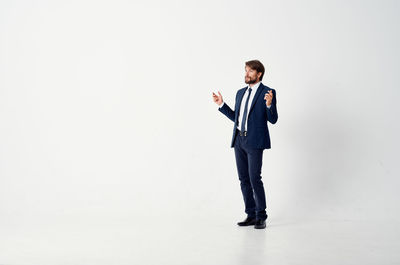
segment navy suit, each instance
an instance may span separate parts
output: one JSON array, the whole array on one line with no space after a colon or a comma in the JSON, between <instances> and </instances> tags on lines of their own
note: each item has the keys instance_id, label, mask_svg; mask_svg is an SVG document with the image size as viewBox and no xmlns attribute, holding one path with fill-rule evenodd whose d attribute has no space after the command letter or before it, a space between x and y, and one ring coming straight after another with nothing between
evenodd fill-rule
<instances>
[{"instance_id":1,"label":"navy suit","mask_svg":"<svg viewBox=\"0 0 400 265\"><path fill-rule=\"evenodd\" d=\"M237 168L240 184L245 205L245 211L249 217L266 220L267 218L265 197L265 193L261 176L261 172L263 149L271 149L271 144L268 127L268 121L273 124L277 123L278 117L276 102L276 91L261 83L260 84L248 110L247 128L247 132L246 136L240 136L237 127L239 123L238 119L241 103L247 87L238 90L235 101L235 107L233 111L225 102L218 110L234 122L233 135L230 147L234 148ZM270 108L267 108L264 97L271 89L273 96Z\"/></svg>"}]
</instances>

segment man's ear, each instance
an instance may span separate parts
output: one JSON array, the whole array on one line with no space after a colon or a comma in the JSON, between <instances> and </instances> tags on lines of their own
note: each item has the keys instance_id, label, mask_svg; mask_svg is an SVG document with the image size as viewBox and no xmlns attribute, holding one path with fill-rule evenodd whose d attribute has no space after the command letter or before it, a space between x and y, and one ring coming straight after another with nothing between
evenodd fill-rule
<instances>
[{"instance_id":1,"label":"man's ear","mask_svg":"<svg viewBox=\"0 0 400 265\"><path fill-rule=\"evenodd\" d=\"M262 74L262 72L258 72L257 74L259 80Z\"/></svg>"}]
</instances>

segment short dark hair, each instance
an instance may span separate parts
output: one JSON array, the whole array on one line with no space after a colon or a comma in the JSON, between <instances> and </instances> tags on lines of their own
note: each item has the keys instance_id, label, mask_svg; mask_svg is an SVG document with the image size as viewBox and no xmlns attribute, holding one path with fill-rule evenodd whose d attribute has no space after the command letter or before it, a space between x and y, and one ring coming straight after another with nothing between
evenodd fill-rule
<instances>
[{"instance_id":1,"label":"short dark hair","mask_svg":"<svg viewBox=\"0 0 400 265\"><path fill-rule=\"evenodd\" d=\"M254 70L258 71L256 72L260 72L262 73L260 77L260 81L262 80L265 72L265 69L262 63L258 60L250 60L252 61L248 61L244 64Z\"/></svg>"}]
</instances>

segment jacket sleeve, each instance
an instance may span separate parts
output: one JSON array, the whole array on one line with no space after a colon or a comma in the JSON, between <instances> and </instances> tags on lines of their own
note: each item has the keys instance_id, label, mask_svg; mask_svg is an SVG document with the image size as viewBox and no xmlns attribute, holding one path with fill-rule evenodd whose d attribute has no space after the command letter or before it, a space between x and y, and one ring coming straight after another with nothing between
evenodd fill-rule
<instances>
[{"instance_id":1,"label":"jacket sleeve","mask_svg":"<svg viewBox=\"0 0 400 265\"><path fill-rule=\"evenodd\" d=\"M277 108L276 103L277 103L276 96L276 91L273 89L272 88L273 96L272 103L270 108L266 107L267 120L271 123L274 124L277 122L278 118Z\"/></svg>"},{"instance_id":2,"label":"jacket sleeve","mask_svg":"<svg viewBox=\"0 0 400 265\"><path fill-rule=\"evenodd\" d=\"M218 110L230 119L231 121L235 122L235 116L236 104L239 92L239 90L236 94L235 99L235 107L233 111L224 101L224 103Z\"/></svg>"},{"instance_id":3,"label":"jacket sleeve","mask_svg":"<svg viewBox=\"0 0 400 265\"><path fill-rule=\"evenodd\" d=\"M235 112L225 103L227 102L225 102L222 107L221 107L217 109L231 120L234 122L235 120Z\"/></svg>"}]
</instances>

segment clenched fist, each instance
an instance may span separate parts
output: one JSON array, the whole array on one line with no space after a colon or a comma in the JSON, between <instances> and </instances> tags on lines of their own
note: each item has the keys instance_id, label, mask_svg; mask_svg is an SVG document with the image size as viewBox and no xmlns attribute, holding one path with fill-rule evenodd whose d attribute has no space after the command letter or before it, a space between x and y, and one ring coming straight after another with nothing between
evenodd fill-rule
<instances>
[{"instance_id":1,"label":"clenched fist","mask_svg":"<svg viewBox=\"0 0 400 265\"><path fill-rule=\"evenodd\" d=\"M264 100L265 99L266 101L266 105L269 106L272 104L273 95L272 90L269 90L269 92L265 94Z\"/></svg>"},{"instance_id":2,"label":"clenched fist","mask_svg":"<svg viewBox=\"0 0 400 265\"><path fill-rule=\"evenodd\" d=\"M213 100L217 105L221 105L223 102L222 96L220 92L218 90L218 94L220 95L216 95L213 91Z\"/></svg>"}]
</instances>

